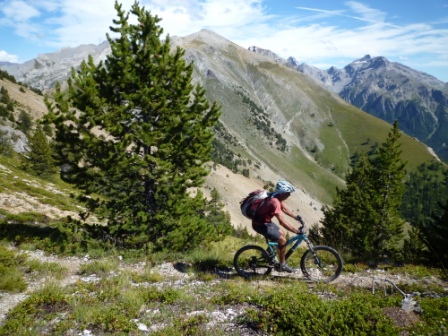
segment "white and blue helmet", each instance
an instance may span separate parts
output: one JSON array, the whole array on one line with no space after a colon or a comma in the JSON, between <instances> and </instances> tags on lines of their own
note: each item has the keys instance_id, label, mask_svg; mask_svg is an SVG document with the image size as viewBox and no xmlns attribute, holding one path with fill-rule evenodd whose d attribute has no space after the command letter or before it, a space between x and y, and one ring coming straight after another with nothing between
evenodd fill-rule
<instances>
[{"instance_id":1,"label":"white and blue helmet","mask_svg":"<svg viewBox=\"0 0 448 336\"><path fill-rule=\"evenodd\" d=\"M290 193L294 192L295 190L295 189L289 182L285 181L279 181L276 185L275 194Z\"/></svg>"}]
</instances>

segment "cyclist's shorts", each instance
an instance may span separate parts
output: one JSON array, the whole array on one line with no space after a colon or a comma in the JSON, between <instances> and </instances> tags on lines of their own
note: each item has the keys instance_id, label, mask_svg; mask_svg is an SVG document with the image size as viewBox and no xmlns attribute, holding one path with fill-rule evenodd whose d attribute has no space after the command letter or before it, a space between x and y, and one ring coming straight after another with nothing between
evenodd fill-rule
<instances>
[{"instance_id":1,"label":"cyclist's shorts","mask_svg":"<svg viewBox=\"0 0 448 336\"><path fill-rule=\"evenodd\" d=\"M276 241L280 238L281 234L279 228L275 223L271 222L270 222L263 225L254 225L252 226L255 231L268 239L272 241Z\"/></svg>"}]
</instances>

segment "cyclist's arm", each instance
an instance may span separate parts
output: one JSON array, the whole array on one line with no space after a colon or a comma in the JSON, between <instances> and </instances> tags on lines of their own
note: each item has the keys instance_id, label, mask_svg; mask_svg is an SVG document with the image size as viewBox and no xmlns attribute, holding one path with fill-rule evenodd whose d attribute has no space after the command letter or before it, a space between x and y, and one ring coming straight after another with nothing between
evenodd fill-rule
<instances>
[{"instance_id":1,"label":"cyclist's arm","mask_svg":"<svg viewBox=\"0 0 448 336\"><path fill-rule=\"evenodd\" d=\"M287 208L285 204L282 201L281 208L282 206L282 211L286 214L292 218L294 218L295 220L296 217L289 208Z\"/></svg>"},{"instance_id":2,"label":"cyclist's arm","mask_svg":"<svg viewBox=\"0 0 448 336\"><path fill-rule=\"evenodd\" d=\"M286 221L282 213L277 213L273 215L278 219L278 220L281 226L283 226L283 227L291 232L295 233L295 234L299 233L299 230L298 230L292 226L287 222Z\"/></svg>"}]
</instances>

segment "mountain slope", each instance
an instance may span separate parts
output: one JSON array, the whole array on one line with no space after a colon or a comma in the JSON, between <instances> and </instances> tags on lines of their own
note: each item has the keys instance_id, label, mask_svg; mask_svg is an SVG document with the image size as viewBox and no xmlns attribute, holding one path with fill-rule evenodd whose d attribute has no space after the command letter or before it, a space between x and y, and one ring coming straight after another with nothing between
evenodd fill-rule
<instances>
[{"instance_id":1,"label":"mountain slope","mask_svg":"<svg viewBox=\"0 0 448 336\"><path fill-rule=\"evenodd\" d=\"M288 60L290 66L312 78L326 88L340 95L344 100L377 117L390 123L398 119L401 130L434 148L435 152L446 161L448 161L448 85L425 73L414 70L399 63L390 62L384 57L371 57L367 55L360 59L356 60L342 69L333 67L327 70L322 70L302 64L298 65L290 60Z\"/></svg>"},{"instance_id":2,"label":"mountain slope","mask_svg":"<svg viewBox=\"0 0 448 336\"><path fill-rule=\"evenodd\" d=\"M26 62L22 64L8 63L10 64L0 64L0 68L16 78L15 79L19 82L25 83L44 92L53 87L57 81L63 82L67 79L72 67L77 67L82 61L87 59L88 55L91 55L96 63L105 59L106 55L110 53L110 46L106 41L98 45L82 45L75 48L64 48L53 53L43 54L39 54L37 58Z\"/></svg>"},{"instance_id":3,"label":"mountain slope","mask_svg":"<svg viewBox=\"0 0 448 336\"><path fill-rule=\"evenodd\" d=\"M173 44L181 46L186 50L186 58L194 62L198 79L206 88L210 99L219 101L223 107L222 123L229 133L237 139L237 145L227 144L235 151L245 157L262 162L282 176L288 176L320 199L327 201L331 198L330 188L341 185L339 177L348 167L349 157L359 150L366 149L376 142L383 142L391 126L355 108L321 87L307 77L281 64L274 62L268 57L251 52L209 31L204 30L187 37L173 39ZM404 136L406 146L423 154L420 159L430 160L431 156L423 145ZM279 137L286 141L286 150L279 150L275 143ZM414 155L404 153L409 159ZM411 158L411 163L415 166L415 159Z\"/></svg>"},{"instance_id":4,"label":"mountain slope","mask_svg":"<svg viewBox=\"0 0 448 336\"><path fill-rule=\"evenodd\" d=\"M237 165L233 172L221 166L215 168L207 179L205 190L218 189L235 226L249 224L239 213L238 204L242 197L253 189L262 187L268 182L273 182L283 178L291 181L299 191L287 202L294 211L300 210L308 224L316 222L322 215L320 211L322 204L330 204L336 187L343 187L344 172L348 169L350 158L355 152L369 150L373 144L384 142L391 125L356 108L303 74L271 59L271 55L260 55L239 46L210 31L204 30L190 36L172 38L173 47L180 46L186 50L186 61L195 61L194 79L205 87L209 99L221 103L223 112L216 133L219 144L232 155ZM40 55L37 60L15 66L13 74L23 74L16 79L49 91L56 80L64 80L69 74L69 68L78 66L82 59L83 50L89 50L97 61L107 54L108 47L103 44L98 46L83 46L54 54ZM403 146L403 158L408 161L410 170L434 158L426 146L404 134L401 141ZM246 169L246 176L234 173ZM29 71L31 65L41 64Z\"/></svg>"}]
</instances>

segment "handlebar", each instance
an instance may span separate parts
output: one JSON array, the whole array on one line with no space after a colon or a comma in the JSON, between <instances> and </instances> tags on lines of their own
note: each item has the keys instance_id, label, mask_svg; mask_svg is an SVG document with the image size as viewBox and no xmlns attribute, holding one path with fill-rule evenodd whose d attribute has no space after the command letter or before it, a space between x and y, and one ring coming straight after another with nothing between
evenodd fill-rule
<instances>
[{"instance_id":1,"label":"handlebar","mask_svg":"<svg viewBox=\"0 0 448 336\"><path fill-rule=\"evenodd\" d=\"M300 223L303 225L301 226L305 226L305 222L304 221L300 215L296 215L295 219Z\"/></svg>"},{"instance_id":2,"label":"handlebar","mask_svg":"<svg viewBox=\"0 0 448 336\"><path fill-rule=\"evenodd\" d=\"M301 216L300 215L296 215L295 219L302 225L298 228L298 234L303 234L305 229L306 229L305 223Z\"/></svg>"}]
</instances>

